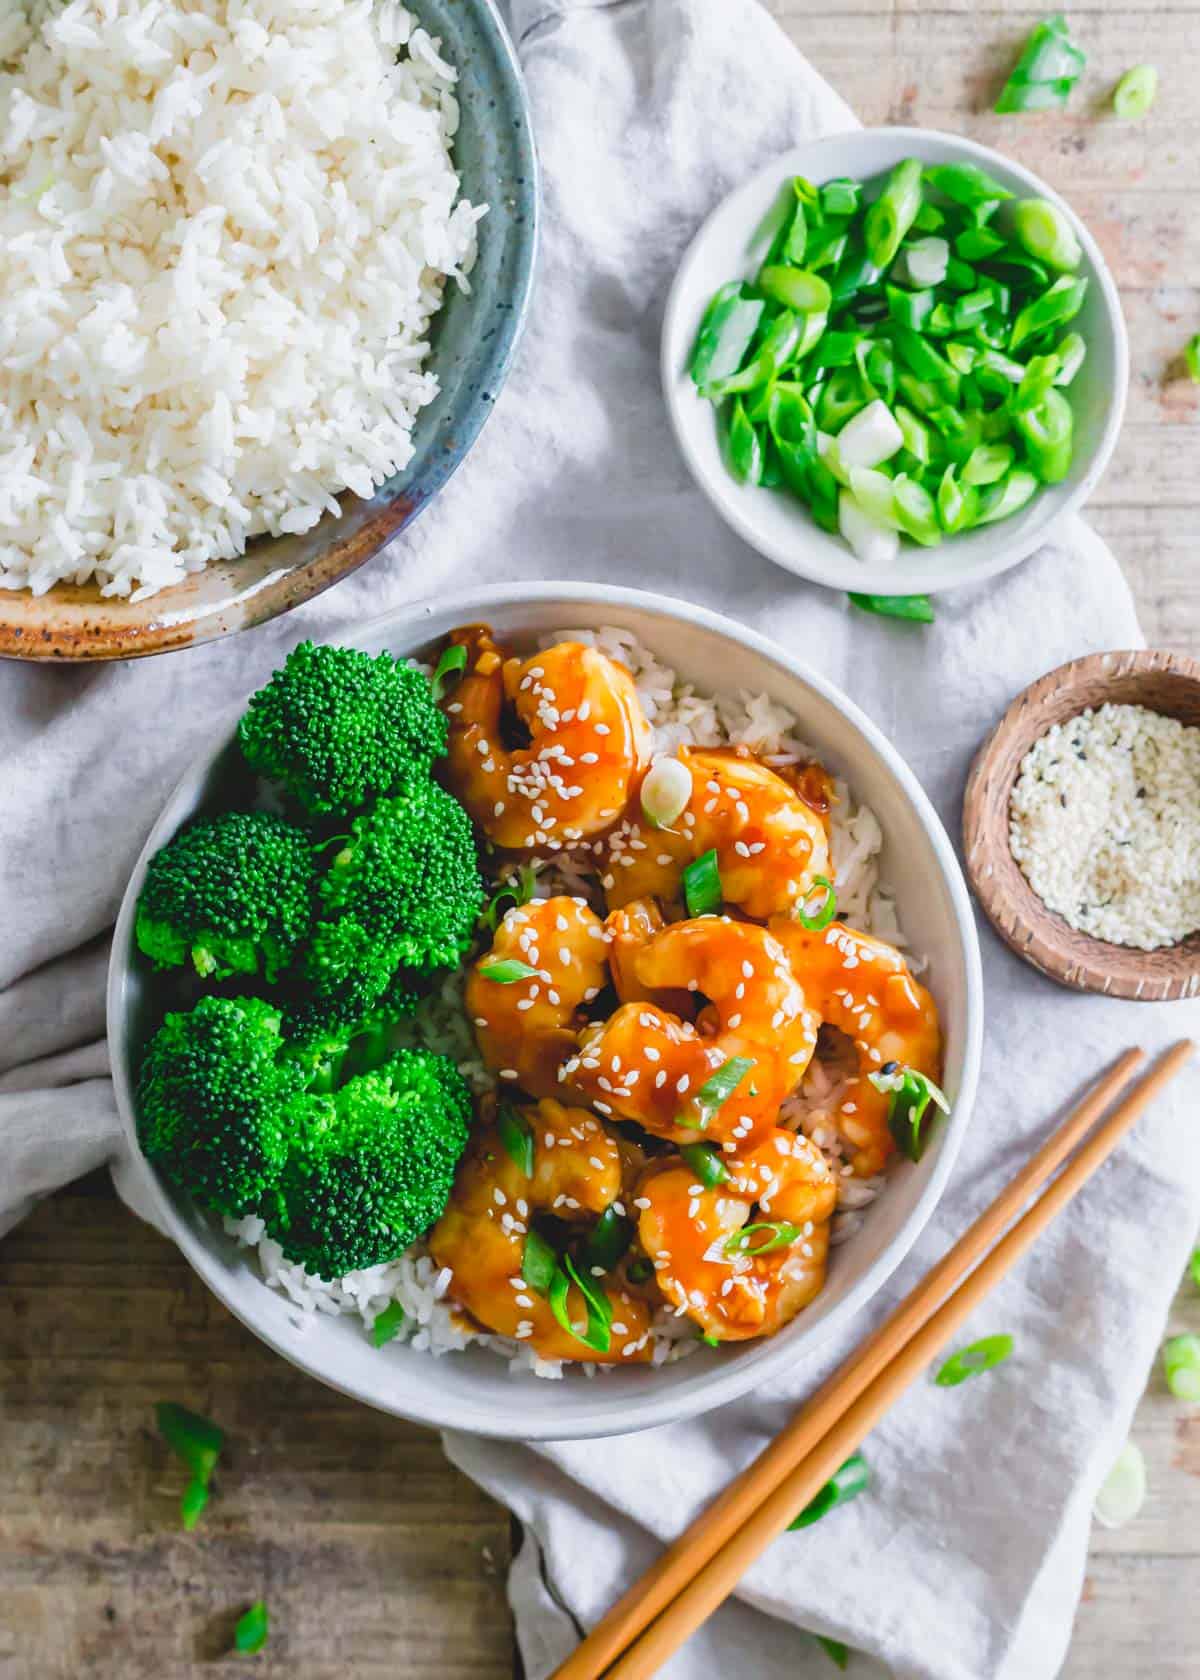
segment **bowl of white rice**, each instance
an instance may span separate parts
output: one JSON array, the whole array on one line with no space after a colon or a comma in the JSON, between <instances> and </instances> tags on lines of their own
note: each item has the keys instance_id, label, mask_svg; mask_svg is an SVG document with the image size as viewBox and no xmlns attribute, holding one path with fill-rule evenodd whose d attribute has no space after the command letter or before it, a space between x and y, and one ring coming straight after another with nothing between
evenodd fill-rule
<instances>
[{"instance_id":1,"label":"bowl of white rice","mask_svg":"<svg viewBox=\"0 0 1200 1680\"><path fill-rule=\"evenodd\" d=\"M492 0L22 0L0 8L0 655L57 660L133 657L207 641L287 611L370 559L431 500L470 449L504 381L523 325L535 262L538 190L529 112L516 57Z\"/></svg>"},{"instance_id":2,"label":"bowl of white rice","mask_svg":"<svg viewBox=\"0 0 1200 1680\"><path fill-rule=\"evenodd\" d=\"M967 891L952 846L923 790L893 747L847 697L785 649L725 618L676 600L615 587L551 584L517 586L416 604L341 637L350 645L425 662L451 629L487 621L501 645L525 653L566 636L591 639L629 665L660 751L688 742L743 743L779 764L817 756L834 777L836 801L831 840L842 917L902 947L937 1002L944 1039L944 1088L951 1106L918 1163L903 1162L877 1180L844 1177L828 1279L818 1298L774 1337L712 1349L701 1344L690 1321L664 1314L655 1327L654 1362L619 1368L546 1363L527 1346L467 1325L446 1297L446 1281L421 1243L387 1263L328 1283L287 1261L253 1218L224 1226L200 1213L148 1166L137 1143L135 1096L139 1061L161 1008L162 983L137 956L133 925L147 863L168 838L242 776L232 720L184 774L149 836L126 891L114 937L108 989L108 1026L114 1080L139 1204L169 1233L210 1288L255 1334L314 1377L377 1408L427 1424L519 1439L570 1439L625 1432L678 1419L723 1404L811 1355L854 1322L916 1241L945 1187L971 1114L980 1058L983 1004L979 952ZM477 1090L488 1083L461 1000L461 977L453 976L421 1006L414 1028L420 1042L454 1056ZM370 1326L394 1302L404 1313L403 1335L375 1347ZM806 1090L805 1129L822 1148L820 1075ZM564 853L558 871L587 870Z\"/></svg>"}]
</instances>

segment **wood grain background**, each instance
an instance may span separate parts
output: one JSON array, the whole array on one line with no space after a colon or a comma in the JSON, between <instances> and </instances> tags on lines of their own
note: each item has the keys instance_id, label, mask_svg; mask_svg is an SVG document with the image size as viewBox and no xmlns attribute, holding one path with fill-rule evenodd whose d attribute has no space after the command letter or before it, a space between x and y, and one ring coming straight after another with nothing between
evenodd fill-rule
<instances>
[{"instance_id":1,"label":"wood grain background","mask_svg":"<svg viewBox=\"0 0 1200 1680\"><path fill-rule=\"evenodd\" d=\"M99 1177L50 1199L0 1249L0 1680L220 1680L254 1671L268 1680L510 1680L516 1665L503 1582L510 1546L509 1518L443 1462L434 1436L367 1411L322 1388L262 1348L206 1292L171 1246L123 1212ZM1088 512L1124 563L1150 643L1200 653L1200 574L1194 564L1200 391L1172 375L1181 345L1200 325L1200 102L1200 6L1132 0L1091 0L1070 10L1075 33L1090 54L1089 76L1070 113L999 119L987 107L1040 7L947 0L768 1L786 31L868 123L909 122L967 132L1014 155L1062 190L1099 238L1122 290L1134 354L1128 418L1116 457ZM1141 1516L1122 1532L1096 1535L1065 1680L1195 1680L1200 1628L1200 1410L1173 1402L1155 1372L1134 1430L1147 1455L1152 1493ZM200 1530L187 1537L176 1526L181 1477L152 1431L152 1403L170 1396L211 1412L230 1430L230 1452ZM1142 59L1157 62L1164 80L1152 118L1133 128L1105 115L1107 93L1121 72ZM263 1595L275 1617L271 1645L253 1667L227 1655L235 1615ZM1200 1293L1188 1285L1178 1300L1175 1327L1200 1331ZM798 1639L797 1675L835 1672Z\"/></svg>"}]
</instances>

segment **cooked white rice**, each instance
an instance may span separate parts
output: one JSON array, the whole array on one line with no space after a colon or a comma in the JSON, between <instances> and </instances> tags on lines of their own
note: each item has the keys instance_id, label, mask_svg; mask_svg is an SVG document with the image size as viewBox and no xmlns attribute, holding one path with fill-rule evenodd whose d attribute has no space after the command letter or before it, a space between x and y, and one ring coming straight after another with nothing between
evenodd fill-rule
<instances>
[{"instance_id":1,"label":"cooked white rice","mask_svg":"<svg viewBox=\"0 0 1200 1680\"><path fill-rule=\"evenodd\" d=\"M454 68L397 0L0 0L0 586L42 593L58 582L97 579L104 594L143 597L243 548L252 536L309 530L346 489L364 496L411 459L413 420L439 388L424 365L446 275L465 285L483 209L463 201L449 148L458 123Z\"/></svg>"},{"instance_id":2,"label":"cooked white rice","mask_svg":"<svg viewBox=\"0 0 1200 1680\"><path fill-rule=\"evenodd\" d=\"M255 1252L265 1282L285 1293L296 1306L295 1324L302 1329L315 1313L359 1315L367 1327L394 1300L404 1309L405 1324L396 1341L438 1355L479 1343L505 1355L514 1370L532 1370L541 1377L562 1377L563 1362L541 1360L526 1343L462 1327L447 1293L451 1275L438 1269L421 1242L393 1261L325 1283L284 1258L278 1244L265 1236L261 1219L226 1221L226 1230ZM597 633L568 628L543 638L543 646L565 638L593 642L629 666L654 734L654 751L671 752L682 744L744 744L775 765L805 762L817 756L796 733L796 716L763 695L740 691L731 696L705 697L686 685L628 632L606 628ZM880 826L869 808L855 805L848 785L838 778L832 818L832 844L840 917L901 947L905 944L892 898L878 878L878 855L883 841ZM885 1179L854 1179L829 1119L842 1083L837 1073L814 1061L800 1090L785 1104L780 1120L811 1135L839 1173L839 1209L831 1239L842 1242L859 1227L864 1209L878 1196ZM403 1028L403 1038L452 1056L475 1091L486 1092L494 1083L479 1057L462 1000L465 973L448 976L439 990L423 1002L414 1021ZM535 897L547 897L561 891L586 894L602 907L594 861L587 852L556 853L540 862ZM702 1346L692 1322L663 1304L652 1329L654 1363L680 1358ZM590 1374L610 1368L583 1363L573 1367Z\"/></svg>"}]
</instances>

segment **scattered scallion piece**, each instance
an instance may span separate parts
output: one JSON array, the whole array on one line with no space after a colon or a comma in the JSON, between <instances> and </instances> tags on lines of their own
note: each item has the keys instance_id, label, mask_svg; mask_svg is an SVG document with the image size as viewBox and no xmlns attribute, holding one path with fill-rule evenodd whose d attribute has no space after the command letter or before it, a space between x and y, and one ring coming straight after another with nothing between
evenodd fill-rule
<instances>
[{"instance_id":1,"label":"scattered scallion piece","mask_svg":"<svg viewBox=\"0 0 1200 1680\"><path fill-rule=\"evenodd\" d=\"M628 1250L634 1234L634 1222L610 1204L600 1215L588 1236L583 1248L581 1257L583 1265L590 1271L595 1267L604 1272L612 1270Z\"/></svg>"},{"instance_id":2,"label":"scattered scallion piece","mask_svg":"<svg viewBox=\"0 0 1200 1680\"><path fill-rule=\"evenodd\" d=\"M838 1669L843 1671L847 1669L850 1655L849 1649L845 1644L822 1635L814 1634L814 1639Z\"/></svg>"},{"instance_id":3,"label":"scattered scallion piece","mask_svg":"<svg viewBox=\"0 0 1200 1680\"><path fill-rule=\"evenodd\" d=\"M192 1473L181 1500L182 1526L189 1532L194 1528L208 1501L209 1483L224 1444L224 1431L209 1419L173 1402L159 1402L155 1408L157 1426L166 1443Z\"/></svg>"},{"instance_id":4,"label":"scattered scallion piece","mask_svg":"<svg viewBox=\"0 0 1200 1680\"><path fill-rule=\"evenodd\" d=\"M375 1317L369 1333L372 1344L377 1348L381 1348L396 1337L405 1324L405 1311L398 1301L392 1301Z\"/></svg>"},{"instance_id":5,"label":"scattered scallion piece","mask_svg":"<svg viewBox=\"0 0 1200 1680\"><path fill-rule=\"evenodd\" d=\"M496 1117L497 1132L505 1150L514 1163L527 1178L533 1177L535 1152L533 1132L528 1121L518 1111L507 1104L502 1103L498 1106Z\"/></svg>"},{"instance_id":6,"label":"scattered scallion piece","mask_svg":"<svg viewBox=\"0 0 1200 1680\"><path fill-rule=\"evenodd\" d=\"M1147 1488L1145 1461L1141 1449L1130 1440L1122 1449L1096 1496L1093 1507L1093 1515L1102 1526L1112 1529L1119 1528L1137 1516L1145 1500Z\"/></svg>"},{"instance_id":7,"label":"scattered scallion piece","mask_svg":"<svg viewBox=\"0 0 1200 1680\"><path fill-rule=\"evenodd\" d=\"M924 1118L931 1102L948 1115L951 1107L943 1092L929 1077L909 1067L891 1061L869 1075L870 1082L879 1092L890 1093L888 1125L896 1144L907 1158L915 1162L920 1160L926 1141L922 1130Z\"/></svg>"},{"instance_id":8,"label":"scattered scallion piece","mask_svg":"<svg viewBox=\"0 0 1200 1680\"><path fill-rule=\"evenodd\" d=\"M794 1244L802 1235L802 1227L785 1221L759 1221L746 1224L727 1238L723 1246L726 1253L746 1255L751 1257L760 1256Z\"/></svg>"},{"instance_id":9,"label":"scattered scallion piece","mask_svg":"<svg viewBox=\"0 0 1200 1680\"><path fill-rule=\"evenodd\" d=\"M269 1638L269 1614L265 1603L260 1600L253 1604L237 1622L234 1634L234 1649L238 1654L253 1655L262 1651Z\"/></svg>"},{"instance_id":10,"label":"scattered scallion piece","mask_svg":"<svg viewBox=\"0 0 1200 1680\"><path fill-rule=\"evenodd\" d=\"M853 605L860 610L883 616L925 623L934 622L935 616L932 604L927 595L887 596L850 592L848 598Z\"/></svg>"},{"instance_id":11,"label":"scattered scallion piece","mask_svg":"<svg viewBox=\"0 0 1200 1680\"><path fill-rule=\"evenodd\" d=\"M565 1254L548 1291L549 1304L556 1320L563 1329L594 1351L607 1353L611 1347L612 1308L607 1296L590 1277L581 1274L570 1255ZM582 1332L571 1322L568 1309L569 1290L574 1284L584 1301L587 1314L586 1327Z\"/></svg>"},{"instance_id":12,"label":"scattered scallion piece","mask_svg":"<svg viewBox=\"0 0 1200 1680\"><path fill-rule=\"evenodd\" d=\"M1200 1247L1192 1252L1189 1264L1189 1268L1192 1279L1195 1284L1200 1288Z\"/></svg>"},{"instance_id":13,"label":"scattered scallion piece","mask_svg":"<svg viewBox=\"0 0 1200 1680\"><path fill-rule=\"evenodd\" d=\"M538 1293L544 1296L549 1294L558 1270L558 1256L556 1251L536 1229L530 1227L525 1238L522 1266L522 1279Z\"/></svg>"},{"instance_id":14,"label":"scattered scallion piece","mask_svg":"<svg viewBox=\"0 0 1200 1680\"><path fill-rule=\"evenodd\" d=\"M1071 39L1065 18L1059 13L1034 27L996 103L995 110L1002 114L1058 108L1066 104L1068 97L1086 64L1086 55Z\"/></svg>"},{"instance_id":15,"label":"scattered scallion piece","mask_svg":"<svg viewBox=\"0 0 1200 1680\"><path fill-rule=\"evenodd\" d=\"M920 208L922 167L917 159L906 159L895 166L888 178L880 195L867 211L863 229L867 250L872 262L881 269L889 267Z\"/></svg>"},{"instance_id":16,"label":"scattered scallion piece","mask_svg":"<svg viewBox=\"0 0 1200 1680\"><path fill-rule=\"evenodd\" d=\"M1193 1334L1180 1334L1167 1340L1163 1349L1163 1359L1165 1378L1171 1393L1178 1399L1195 1402L1200 1400L1200 1336Z\"/></svg>"},{"instance_id":17,"label":"scattered scallion piece","mask_svg":"<svg viewBox=\"0 0 1200 1680\"><path fill-rule=\"evenodd\" d=\"M1195 382L1200 383L1200 333L1190 339L1184 350L1184 360L1190 378Z\"/></svg>"},{"instance_id":18,"label":"scattered scallion piece","mask_svg":"<svg viewBox=\"0 0 1200 1680\"><path fill-rule=\"evenodd\" d=\"M632 1260L627 1267L626 1274L630 1283L637 1285L641 1285L649 1281L654 1275L654 1263L647 1256L641 1255Z\"/></svg>"},{"instance_id":19,"label":"scattered scallion piece","mask_svg":"<svg viewBox=\"0 0 1200 1680\"><path fill-rule=\"evenodd\" d=\"M691 773L678 757L663 756L655 759L645 777L640 792L640 802L643 816L655 828L669 828L681 814L691 797L692 787Z\"/></svg>"},{"instance_id":20,"label":"scattered scallion piece","mask_svg":"<svg viewBox=\"0 0 1200 1680\"><path fill-rule=\"evenodd\" d=\"M709 850L689 864L683 871L682 882L685 901L689 916L693 918L712 913L719 909L723 899L716 850Z\"/></svg>"},{"instance_id":21,"label":"scattered scallion piece","mask_svg":"<svg viewBox=\"0 0 1200 1680\"><path fill-rule=\"evenodd\" d=\"M751 1058L734 1056L727 1059L696 1091L692 1100L697 1115L693 1123L701 1129L706 1128L715 1115L753 1068L756 1062Z\"/></svg>"},{"instance_id":22,"label":"scattered scallion piece","mask_svg":"<svg viewBox=\"0 0 1200 1680\"><path fill-rule=\"evenodd\" d=\"M506 882L496 889L481 915L480 921L494 932L509 909L520 908L531 900L536 883L536 868L530 864L522 864L519 869L516 880Z\"/></svg>"},{"instance_id":23,"label":"scattered scallion piece","mask_svg":"<svg viewBox=\"0 0 1200 1680\"><path fill-rule=\"evenodd\" d=\"M680 1151L681 1157L698 1180L708 1188L714 1188L728 1179L728 1172L717 1151L711 1146L700 1143L682 1145Z\"/></svg>"},{"instance_id":24,"label":"scattered scallion piece","mask_svg":"<svg viewBox=\"0 0 1200 1680\"><path fill-rule=\"evenodd\" d=\"M511 984L537 976L538 970L518 959L504 958L479 967L479 973L484 978L497 984Z\"/></svg>"},{"instance_id":25,"label":"scattered scallion piece","mask_svg":"<svg viewBox=\"0 0 1200 1680\"><path fill-rule=\"evenodd\" d=\"M737 371L755 335L765 307L763 299L747 296L741 282L734 282L721 288L711 301L699 328L690 366L691 378L701 390Z\"/></svg>"},{"instance_id":26,"label":"scattered scallion piece","mask_svg":"<svg viewBox=\"0 0 1200 1680\"><path fill-rule=\"evenodd\" d=\"M1142 64L1129 69L1120 79L1113 93L1113 106L1115 114L1123 120L1136 120L1148 113L1156 99L1158 87L1158 72L1154 66Z\"/></svg>"},{"instance_id":27,"label":"scattered scallion piece","mask_svg":"<svg viewBox=\"0 0 1200 1680\"><path fill-rule=\"evenodd\" d=\"M810 1502L788 1526L790 1531L806 1528L820 1520L835 1508L857 1497L866 1490L870 1482L869 1466L861 1452L856 1452L849 1457L834 1475L818 1492Z\"/></svg>"},{"instance_id":28,"label":"scattered scallion piece","mask_svg":"<svg viewBox=\"0 0 1200 1680\"><path fill-rule=\"evenodd\" d=\"M1056 205L1045 199L1033 198L1018 202L1013 212L1013 226L1017 239L1032 258L1060 271L1075 271L1082 260L1082 248L1068 218Z\"/></svg>"},{"instance_id":29,"label":"scattered scallion piece","mask_svg":"<svg viewBox=\"0 0 1200 1680\"><path fill-rule=\"evenodd\" d=\"M464 644L452 644L445 648L439 658L431 679L431 690L434 701L438 703L442 699L448 677L463 672L467 662L467 650Z\"/></svg>"},{"instance_id":30,"label":"scattered scallion piece","mask_svg":"<svg viewBox=\"0 0 1200 1680\"><path fill-rule=\"evenodd\" d=\"M990 1370L1010 1357L1014 1344L1013 1337L1005 1333L984 1338L952 1354L944 1363L934 1378L937 1385L945 1387L957 1386L971 1377Z\"/></svg>"},{"instance_id":31,"label":"scattered scallion piece","mask_svg":"<svg viewBox=\"0 0 1200 1680\"><path fill-rule=\"evenodd\" d=\"M796 918L807 931L822 931L831 923L836 914L836 893L832 884L826 876L818 874L813 877L812 885L796 910ZM810 912L808 905L815 889L823 889L823 895L817 907Z\"/></svg>"}]
</instances>

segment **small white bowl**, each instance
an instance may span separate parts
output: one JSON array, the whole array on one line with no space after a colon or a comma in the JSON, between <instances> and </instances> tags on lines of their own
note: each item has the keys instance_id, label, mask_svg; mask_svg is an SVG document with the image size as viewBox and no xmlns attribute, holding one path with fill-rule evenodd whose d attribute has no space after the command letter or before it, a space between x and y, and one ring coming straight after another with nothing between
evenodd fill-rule
<instances>
[{"instance_id":1,"label":"small white bowl","mask_svg":"<svg viewBox=\"0 0 1200 1680\"><path fill-rule=\"evenodd\" d=\"M813 1305L775 1338L718 1351L703 1350L666 1367L618 1369L591 1377L571 1369L560 1382L510 1372L504 1359L479 1347L435 1358L400 1345L373 1348L358 1318L312 1315L299 1331L295 1306L263 1282L252 1259L152 1172L137 1145L134 1100L138 1061L153 1014L155 979L137 958L133 934L136 905L150 857L226 783L238 764L232 719L184 774L149 836L124 895L113 942L108 985L108 1033L117 1101L133 1161L156 1219L223 1303L259 1337L319 1380L380 1409L426 1424L498 1437L534 1440L581 1438L628 1432L690 1416L727 1402L810 1354L849 1323L907 1254L941 1197L970 1117L979 1067L983 1011L980 961L973 915L962 874L946 832L912 773L872 722L830 683L764 637L700 608L651 594L593 585L519 585L408 607L339 638L372 652L423 656L458 624L487 621L506 645L532 650L540 633L612 625L627 629L703 692L711 692L716 671L728 685L764 692L798 714L803 736L877 814L884 832L882 875L895 889L901 918L930 964L925 978L939 1004L945 1037L945 1087L953 1105L919 1165L900 1165L857 1233L834 1251L826 1288Z\"/></svg>"},{"instance_id":2,"label":"small white bowl","mask_svg":"<svg viewBox=\"0 0 1200 1680\"><path fill-rule=\"evenodd\" d=\"M685 254L668 296L661 343L662 381L672 425L691 474L724 519L753 548L793 573L836 589L888 594L944 590L991 577L1020 562L1046 540L1052 526L1086 499L1108 463L1120 428L1128 383L1127 336L1116 287L1094 239L1062 199L1038 177L992 150L958 136L915 128L879 128L848 132L792 147L726 198L704 222ZM1087 355L1068 392L1075 415L1075 453L1070 475L1058 485L1045 487L1014 517L948 539L932 550L905 542L895 563L871 566L859 561L841 538L822 531L801 502L785 491L738 484L721 456L714 406L700 397L687 371L696 331L709 299L720 286L740 275L749 278L762 262L770 237L771 214L792 176L800 173L818 184L843 176L866 180L883 175L908 156L928 164L974 162L1019 196L1047 198L1068 216L1084 252L1080 273L1090 281L1083 309L1072 325L1087 341Z\"/></svg>"}]
</instances>

